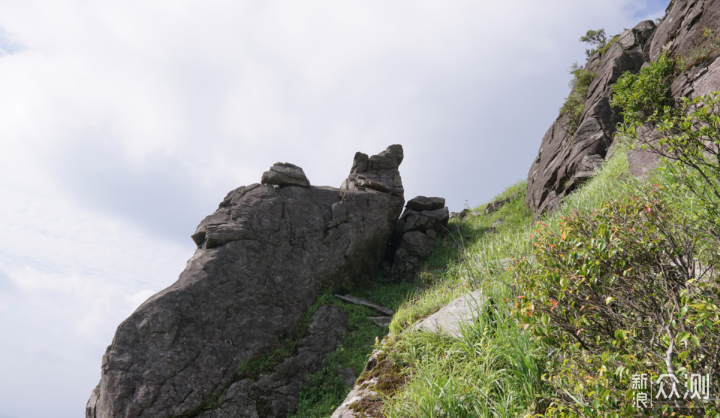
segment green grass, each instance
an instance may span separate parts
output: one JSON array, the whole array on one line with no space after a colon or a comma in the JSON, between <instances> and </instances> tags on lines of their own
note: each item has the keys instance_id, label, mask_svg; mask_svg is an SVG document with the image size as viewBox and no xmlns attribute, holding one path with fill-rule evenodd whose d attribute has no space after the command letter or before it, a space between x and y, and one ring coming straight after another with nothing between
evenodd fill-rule
<instances>
[{"instance_id":1,"label":"green grass","mask_svg":"<svg viewBox=\"0 0 720 418\"><path fill-rule=\"evenodd\" d=\"M397 364L406 364L407 383L396 393L385 398L385 413L390 417L502 417L521 416L542 408L550 390L542 381L546 358L545 354L532 337L517 325L511 314L515 296L512 272L508 271L508 259L531 255L530 237L536 229L532 214L524 203L526 183L520 180L493 199L513 198L492 215L484 215L485 205L474 208L479 215L468 214L463 220L451 220L446 233L439 239L436 251L422 266L415 283L389 284L380 282L366 287L347 290L356 295L397 311L389 328L395 342L389 354ZM338 369L350 367L359 375L374 345L375 337L382 338L389 330L370 323L366 317L377 315L368 308L344 303L326 294L318 303L342 306L349 319L350 331L342 345L327 358L323 370L310 377L301 392L296 418L329 417L349 392L338 376ZM627 173L628 163L624 152L618 151L583 188L568 197L557 212L540 220L552 227L561 217L574 210L595 208L637 181ZM491 308L477 312L478 320L463 329L461 339L414 331L411 326L459 296L480 288L492 301ZM492 226L500 217L504 219L493 231Z\"/></svg>"},{"instance_id":2,"label":"green grass","mask_svg":"<svg viewBox=\"0 0 720 418\"><path fill-rule=\"evenodd\" d=\"M382 339L388 332L388 328L379 326L366 319L371 316L381 316L378 312L370 308L343 302L330 294L323 294L313 306L334 305L342 308L348 319L349 331L341 345L325 359L323 369L308 377L299 394L297 412L290 417L303 418L330 417L332 413L342 402L350 391L344 384L338 373L339 370L352 367L356 376L360 375L377 338ZM381 281L361 287L346 289L341 289L340 293L349 293L390 309L396 310L414 288L414 284L408 283L389 284Z\"/></svg>"},{"instance_id":3,"label":"green grass","mask_svg":"<svg viewBox=\"0 0 720 418\"><path fill-rule=\"evenodd\" d=\"M531 255L530 237L535 228L532 215L524 202L526 183L520 182L511 186L493 200L514 196L510 202L491 215L470 216L449 226L454 235L445 241L462 242L457 254L438 252L426 266L424 284L398 311L391 325L392 332L400 337L396 344L398 361L411 365L410 380L394 397L385 400L385 412L390 417L512 417L543 410L552 394L542 380L546 358L545 353L532 336L522 330L511 316L515 296L512 274L500 260ZM597 207L637 181L627 173L629 164L621 148L582 189L567 198L565 204L553 214L540 220L552 227L563 216L576 209ZM430 314L458 296L478 288L494 302L490 309L478 312L478 321L463 329L462 338L453 338L412 331L410 325ZM499 218L505 218L493 234L488 233L490 226ZM440 273L432 268L442 263L449 268ZM483 213L484 205L475 209Z\"/></svg>"}]
</instances>

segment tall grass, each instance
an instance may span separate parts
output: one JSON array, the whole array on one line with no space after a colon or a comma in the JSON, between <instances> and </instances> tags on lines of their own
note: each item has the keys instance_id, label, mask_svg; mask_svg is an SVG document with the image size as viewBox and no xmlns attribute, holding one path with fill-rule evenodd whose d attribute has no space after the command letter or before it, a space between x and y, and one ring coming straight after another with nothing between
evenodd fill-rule
<instances>
[{"instance_id":1,"label":"tall grass","mask_svg":"<svg viewBox=\"0 0 720 418\"><path fill-rule=\"evenodd\" d=\"M493 200L511 198L509 202L491 215L484 215L485 205L479 206L463 220L452 220L431 258L424 263L415 283L395 284L377 283L368 287L345 290L397 311L389 328L396 341L391 355L397 363L409 365L407 383L394 396L385 398L385 412L388 417L406 418L437 417L513 417L532 412L549 394L542 380L546 355L530 335L517 326L511 315L515 293L508 267L511 259L531 255L530 236L536 227L532 214L525 203L526 181L521 181L509 187ZM337 370L351 366L359 375L377 336L381 338L388 330L370 323L366 317L374 314L366 308L347 304L326 295L323 302L342 306L349 318L350 331L342 345L326 359L323 369L309 378L300 394L296 418L329 417L350 390L341 384ZM624 152L617 152L588 184L569 197L557 212L539 221L553 226L559 218L576 209L593 208L617 195L619 189L636 181L627 174L628 164ZM490 302L476 312L476 320L463 326L459 338L414 331L412 325L459 296L479 288ZM498 226L491 226L502 217Z\"/></svg>"},{"instance_id":2,"label":"tall grass","mask_svg":"<svg viewBox=\"0 0 720 418\"><path fill-rule=\"evenodd\" d=\"M451 223L445 242L454 242L461 248L454 259L444 261L448 268L441 272L426 268L424 275L425 286L417 290L409 300L399 308L390 329L399 339L395 346L399 362L411 365L409 381L395 397L385 399L385 412L388 417L406 418L455 417L516 417L542 410L545 398L552 396L542 379L546 358L544 350L531 335L518 326L511 314L515 297L512 275L508 271L509 259L531 255L531 235L536 227L533 217L524 202L526 183L522 181L511 186L493 200L512 197L511 201L491 215L468 216L465 220ZM558 211L539 220L551 227L562 217L575 210L595 208L637 182L628 172L628 161L623 149L619 149L586 185L568 198ZM476 313L478 319L463 327L459 338L414 331L411 325L460 295L479 288L490 302ZM500 218L504 219L492 234L491 225ZM475 209L483 213L484 205ZM437 258L447 256L439 252Z\"/></svg>"}]
</instances>

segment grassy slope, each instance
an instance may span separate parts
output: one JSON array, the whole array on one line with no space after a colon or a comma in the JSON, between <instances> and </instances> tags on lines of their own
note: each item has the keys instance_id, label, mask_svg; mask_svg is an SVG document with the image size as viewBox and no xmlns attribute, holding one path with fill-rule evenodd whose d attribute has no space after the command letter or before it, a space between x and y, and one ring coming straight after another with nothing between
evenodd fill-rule
<instances>
[{"instance_id":1,"label":"grassy slope","mask_svg":"<svg viewBox=\"0 0 720 418\"><path fill-rule=\"evenodd\" d=\"M497 261L506 258L516 258L531 255L530 237L534 226L531 215L524 203L525 183L521 182L510 187L495 199L515 196L511 202L492 215L469 217L459 223L463 231L470 231L472 237L458 257L448 263L452 267L441 274L433 276L434 283L417 293L400 308L391 326L393 333L398 334L416 320L432 313L444 304L465 292L479 288L494 301L490 309L478 313L479 319L464 330L462 338L456 339L412 331L401 334L396 346L398 360L411 365L409 383L394 397L386 401L386 414L390 417L468 417L497 416L501 417L522 416L534 409L534 403L542 399L546 390L542 381L544 354L531 337L517 326L510 314L514 297L511 274ZM608 161L595 178L568 199L561 209L543 222L553 226L560 217L575 209L599 207L600 203L615 196L635 180L627 174L627 159L621 151ZM494 235L486 234L487 229L499 217L506 218Z\"/></svg>"},{"instance_id":2,"label":"grassy slope","mask_svg":"<svg viewBox=\"0 0 720 418\"><path fill-rule=\"evenodd\" d=\"M544 355L529 336L516 326L510 315L514 297L511 275L499 260L527 256L531 253L530 237L534 229L532 215L524 202L526 183L522 181L509 187L493 200L512 197L510 202L491 215L469 215L463 220L449 222L449 233L439 240L436 252L424 265L414 284L387 284L380 281L371 287L344 290L397 311L389 330L396 338L393 356L400 362L408 365L408 383L391 399L385 400L386 414L391 417L430 417L521 416L534 408L534 402L543 397L545 389L542 382ZM340 305L349 317L350 331L341 347L329 356L324 369L310 378L300 395L297 418L329 417L349 391L338 376L337 370L350 367L359 375L377 337L382 338L388 330L370 323L366 318L376 314L368 308L344 303L326 294L319 303ZM474 289L480 289L493 300L491 308L478 313L478 320L463 331L463 338L455 339L411 331L410 325L431 314L450 301ZM541 220L552 227L560 217L575 209L599 207L600 203L617 195L623 184L635 181L627 172L627 160L624 152L619 152L603 166L595 178L567 199L565 204L549 218ZM499 218L504 218L493 234L490 227ZM484 204L474 210L484 213Z\"/></svg>"}]
</instances>

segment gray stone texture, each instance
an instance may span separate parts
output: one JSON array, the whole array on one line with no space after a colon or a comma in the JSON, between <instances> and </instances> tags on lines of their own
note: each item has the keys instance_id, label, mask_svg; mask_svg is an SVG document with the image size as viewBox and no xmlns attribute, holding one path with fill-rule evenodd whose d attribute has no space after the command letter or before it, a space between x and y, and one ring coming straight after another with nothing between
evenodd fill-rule
<instances>
[{"instance_id":1,"label":"gray stone texture","mask_svg":"<svg viewBox=\"0 0 720 418\"><path fill-rule=\"evenodd\" d=\"M432 197L418 196L406 202L406 208L410 209L414 211L425 211L441 209L445 207L445 199L441 197Z\"/></svg>"},{"instance_id":2,"label":"gray stone texture","mask_svg":"<svg viewBox=\"0 0 720 418\"><path fill-rule=\"evenodd\" d=\"M260 376L257 381L245 379L232 384L228 390L219 400L217 408L199 414L196 418L263 417L282 417L295 411L297 403L296 396L305 377L320 370L326 355L333 351L342 340L348 329L348 322L341 308L334 306L322 306L314 315L308 331L309 335L298 342L298 355L284 359L282 363L275 367L271 374Z\"/></svg>"},{"instance_id":3,"label":"gray stone texture","mask_svg":"<svg viewBox=\"0 0 720 418\"><path fill-rule=\"evenodd\" d=\"M687 56L692 50L702 47L708 40L702 35L706 28L720 34L720 0L675 0L669 3L665 16L656 27L649 21L642 22L630 31L625 31L603 57L596 56L590 57L585 68L596 72L597 76L591 87L579 130L572 138L564 132L565 117L561 116L556 120L545 135L536 159L529 170L526 201L532 210L537 212L552 211L560 202L564 196L571 192L591 176L597 166L590 170L580 167L584 157L591 156L604 158L612 142L616 123L621 121L619 110L609 107L611 86L624 71L636 72L646 63L656 61L664 49L674 56ZM696 97L720 90L720 53L716 51L688 68L684 68L671 85L671 97L676 100L682 97ZM634 149L629 154L631 169L634 175L642 177L657 166L659 158L650 152Z\"/></svg>"},{"instance_id":4,"label":"gray stone texture","mask_svg":"<svg viewBox=\"0 0 720 418\"><path fill-rule=\"evenodd\" d=\"M427 198L418 196L409 203L396 225L391 244L391 252L393 261L390 271L391 279L397 281L410 281L414 280L417 268L421 262L430 257L435 249L437 236L444 230L450 217L449 211L446 207L435 209L440 202L444 203L444 198ZM411 208L431 208L429 209L418 211ZM418 202L434 202L429 204L418 204Z\"/></svg>"},{"instance_id":5,"label":"gray stone texture","mask_svg":"<svg viewBox=\"0 0 720 418\"><path fill-rule=\"evenodd\" d=\"M403 205L402 187L398 167L402 159L402 147L394 144L378 156L356 158L351 175L342 188L254 185L237 188L228 194L214 213L203 220L192 237L198 247L176 283L148 299L120 325L102 360L101 379L87 405L86 418L181 417L201 416L206 417L280 417L293 410L299 382L339 341L346 326L335 308L320 308L296 355L277 366L273 373L256 381L238 380L237 367L276 347L282 339L302 334L300 319L315 300L321 287L337 288L341 285L371 280L385 255L386 247ZM375 181L392 186L386 191L358 186L357 180L365 173ZM224 392L220 405L209 412L203 409L212 397Z\"/></svg>"},{"instance_id":6,"label":"gray stone texture","mask_svg":"<svg viewBox=\"0 0 720 418\"><path fill-rule=\"evenodd\" d=\"M451 212L449 213L449 217L453 219L463 219L469 213L470 213L469 209L464 209L460 212Z\"/></svg>"},{"instance_id":7,"label":"gray stone texture","mask_svg":"<svg viewBox=\"0 0 720 418\"><path fill-rule=\"evenodd\" d=\"M263 173L261 180L261 184L270 184L280 186L292 186L309 187L310 183L302 169L295 165L288 163L275 163L268 172Z\"/></svg>"},{"instance_id":8,"label":"gray stone texture","mask_svg":"<svg viewBox=\"0 0 720 418\"><path fill-rule=\"evenodd\" d=\"M512 199L512 197L508 197L508 198L503 199L492 202L488 204L487 205L484 212L487 215L494 213L507 203Z\"/></svg>"},{"instance_id":9,"label":"gray stone texture","mask_svg":"<svg viewBox=\"0 0 720 418\"><path fill-rule=\"evenodd\" d=\"M619 109L610 107L612 86L625 71L637 72L647 61L647 54L644 50L652 36L655 26L652 21L643 21L635 27L620 34L618 39L601 58L598 53L588 59L585 69L594 72L596 76L588 90L588 95L578 129L572 136L566 131L567 115L560 115L543 137L539 152L528 173L528 185L526 202L533 211L539 212L553 211L561 201L563 197L574 190L588 178L586 157L604 158L612 142L617 123L622 120Z\"/></svg>"},{"instance_id":10,"label":"gray stone texture","mask_svg":"<svg viewBox=\"0 0 720 418\"><path fill-rule=\"evenodd\" d=\"M379 381L379 377L373 377L359 384L355 384L352 391L350 392L342 403L333 413L331 418L360 418L368 416L362 412L353 410L350 406L361 401L369 401L379 405L382 400L382 396L373 389ZM384 347L373 350L363 370L370 373L378 364L378 359L385 351ZM384 337L380 345L385 347L388 337Z\"/></svg>"},{"instance_id":11,"label":"gray stone texture","mask_svg":"<svg viewBox=\"0 0 720 418\"><path fill-rule=\"evenodd\" d=\"M476 290L454 300L420 322L414 328L428 332L439 333L443 333L455 337L460 337L462 326L472 323L479 313L485 306L487 298L482 294L480 290Z\"/></svg>"},{"instance_id":12,"label":"gray stone texture","mask_svg":"<svg viewBox=\"0 0 720 418\"><path fill-rule=\"evenodd\" d=\"M398 168L404 157L403 150L401 145L392 145L378 155L368 157L365 153L356 152L350 174L340 187L341 190L358 191L376 193L389 193L394 199L392 201L394 205L391 209L399 213L402 209L404 202L404 190Z\"/></svg>"}]
</instances>

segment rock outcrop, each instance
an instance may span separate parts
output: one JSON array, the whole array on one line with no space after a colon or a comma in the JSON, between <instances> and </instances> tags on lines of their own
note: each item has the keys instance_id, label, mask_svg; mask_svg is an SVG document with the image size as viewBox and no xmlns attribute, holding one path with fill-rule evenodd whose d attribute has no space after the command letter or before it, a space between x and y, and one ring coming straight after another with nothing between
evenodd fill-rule
<instances>
[{"instance_id":1,"label":"rock outcrop","mask_svg":"<svg viewBox=\"0 0 720 418\"><path fill-rule=\"evenodd\" d=\"M309 187L310 183L302 169L295 165L288 163L276 163L266 172L262 174L261 181L262 184L270 184L280 186L292 186Z\"/></svg>"},{"instance_id":2,"label":"rock outcrop","mask_svg":"<svg viewBox=\"0 0 720 418\"><path fill-rule=\"evenodd\" d=\"M432 198L419 196L407 202L406 208L396 225L392 243L394 252L392 265L390 272L391 279L397 281L412 281L415 277L416 270L420 263L430 257L435 249L437 236L444 229L449 219L449 212L445 204L445 199L436 197Z\"/></svg>"},{"instance_id":3,"label":"rock outcrop","mask_svg":"<svg viewBox=\"0 0 720 418\"><path fill-rule=\"evenodd\" d=\"M602 58L597 54L589 58L584 69L596 72L596 77L589 89L589 93L579 127L574 135L568 135L564 128L568 119L563 114L556 120L545 135L536 159L529 170L526 202L534 212L553 211L564 197L593 175L612 145L616 123L621 121L620 110L610 107L611 87L624 71L636 72L646 63L655 61L664 50L672 56L690 56L691 52L707 45L708 39L703 36L707 28L718 34L720 30L720 0L673 0L669 5L665 15L655 28L654 22L644 21L631 30L624 31ZM678 69L679 73L671 85L670 94L676 100L682 97L692 98L720 90L720 51L711 51L686 67ZM630 156L633 174L643 176L658 163L656 154L634 150Z\"/></svg>"},{"instance_id":4,"label":"rock outcrop","mask_svg":"<svg viewBox=\"0 0 720 418\"><path fill-rule=\"evenodd\" d=\"M663 50L667 50L672 56L688 56L691 51L706 45L709 40L703 36L706 29L714 31L716 35L720 32L720 0L675 0L670 3L665 16L659 24L657 29L649 41L646 49L651 61L656 60ZM682 73L675 79L671 87L671 94L673 98L686 97L692 98L720 90L720 52L716 50L705 57L694 62L687 68L681 68Z\"/></svg>"},{"instance_id":5,"label":"rock outcrop","mask_svg":"<svg viewBox=\"0 0 720 418\"><path fill-rule=\"evenodd\" d=\"M602 57L597 53L588 59L585 69L596 74L588 90L588 97L577 130L571 135L567 131L568 115L560 115L543 137L539 152L529 171L526 202L534 212L553 211L561 201L563 197L577 188L598 166L597 162L602 161L612 143L617 123L622 120L619 109L610 106L612 86L625 71L637 72L648 60L646 48L655 29L655 24L651 21L643 21L632 29L624 31Z\"/></svg>"},{"instance_id":6,"label":"rock outcrop","mask_svg":"<svg viewBox=\"0 0 720 418\"><path fill-rule=\"evenodd\" d=\"M485 211L484 210L485 215L489 215L495 212L504 206L504 205L512 200L513 196L507 198L498 200L487 204Z\"/></svg>"},{"instance_id":7,"label":"rock outcrop","mask_svg":"<svg viewBox=\"0 0 720 418\"><path fill-rule=\"evenodd\" d=\"M150 298L119 326L112 343L103 357L100 382L92 394L86 409L86 418L177 417L282 417L295 409L298 388L305 375L321 366L323 357L339 343L347 326L341 311L328 307L318 309L308 330L299 330L301 319L316 299L321 287L336 288L343 283L370 280L380 264L404 202L402 185L398 167L403 159L402 146L394 145L378 155L356 154L350 176L340 188L310 186L300 168L287 164L278 164L262 177L265 185L256 184L235 189L228 194L214 213L203 220L192 237L198 248L177 282ZM277 365L271 373L256 380L239 378L237 368L274 349L285 338L300 338L296 354Z\"/></svg>"}]
</instances>

